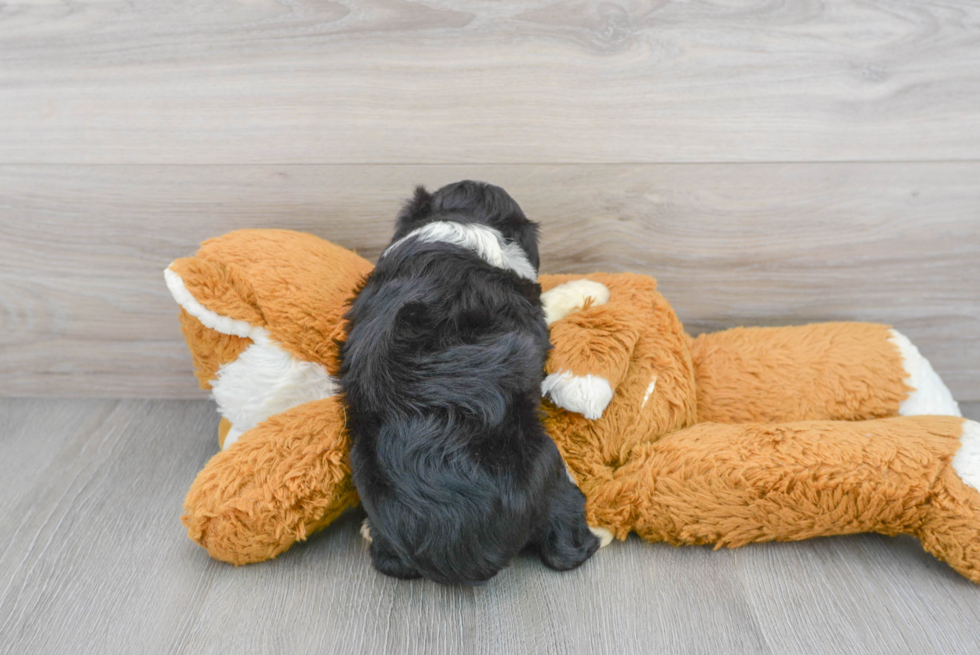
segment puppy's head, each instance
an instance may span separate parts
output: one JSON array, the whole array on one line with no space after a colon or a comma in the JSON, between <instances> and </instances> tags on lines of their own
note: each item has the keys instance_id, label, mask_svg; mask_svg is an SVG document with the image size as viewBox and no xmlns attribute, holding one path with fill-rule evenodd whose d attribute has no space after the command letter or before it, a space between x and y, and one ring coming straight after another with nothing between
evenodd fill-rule
<instances>
[{"instance_id":1,"label":"puppy's head","mask_svg":"<svg viewBox=\"0 0 980 655\"><path fill-rule=\"evenodd\" d=\"M537 243L538 225L527 218L515 200L502 188L482 182L466 180L444 186L432 194L421 185L416 188L414 197L405 205L398 217L393 241L428 223L436 221L452 221L464 223L478 223L498 230L508 242L516 243L521 247L535 270L539 269L539 257Z\"/></svg>"}]
</instances>

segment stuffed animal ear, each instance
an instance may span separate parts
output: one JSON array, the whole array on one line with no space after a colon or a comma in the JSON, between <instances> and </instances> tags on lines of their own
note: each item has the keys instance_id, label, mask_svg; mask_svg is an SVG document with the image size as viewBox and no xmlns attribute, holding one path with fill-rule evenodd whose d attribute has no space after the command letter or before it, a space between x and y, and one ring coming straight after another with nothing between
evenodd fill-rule
<instances>
[{"instance_id":1,"label":"stuffed animal ear","mask_svg":"<svg viewBox=\"0 0 980 655\"><path fill-rule=\"evenodd\" d=\"M196 257L177 259L164 271L166 283L173 297L182 308L206 327L224 334L240 337L250 337L256 329L265 327L265 321L259 307L255 292L242 275L238 274L234 266Z\"/></svg>"},{"instance_id":2,"label":"stuffed animal ear","mask_svg":"<svg viewBox=\"0 0 980 655\"><path fill-rule=\"evenodd\" d=\"M284 230L238 230L202 243L195 257L177 260L164 272L168 287L182 309L181 323L203 388L208 388L220 364L233 361L254 341L270 341L291 357L281 361L312 362L333 371L339 368L336 339L343 338L343 316L349 300L372 269L371 263L353 252L312 235ZM277 349L274 360L279 361L284 354Z\"/></svg>"},{"instance_id":3,"label":"stuffed animal ear","mask_svg":"<svg viewBox=\"0 0 980 655\"><path fill-rule=\"evenodd\" d=\"M233 267L196 257L175 260L165 272L165 279L169 290L181 308L180 319L182 333L191 352L196 376L202 389L209 389L221 366L236 359L252 343L251 336L264 324L264 320L254 301L255 293Z\"/></svg>"}]
</instances>

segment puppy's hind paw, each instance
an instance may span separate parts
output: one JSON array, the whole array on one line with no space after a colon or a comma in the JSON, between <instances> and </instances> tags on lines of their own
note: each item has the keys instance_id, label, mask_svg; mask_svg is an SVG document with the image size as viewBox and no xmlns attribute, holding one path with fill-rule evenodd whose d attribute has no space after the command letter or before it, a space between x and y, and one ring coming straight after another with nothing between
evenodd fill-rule
<instances>
[{"instance_id":1,"label":"puppy's hind paw","mask_svg":"<svg viewBox=\"0 0 980 655\"><path fill-rule=\"evenodd\" d=\"M373 540L370 545L369 550L375 568L380 572L389 576L401 579L413 579L421 577L420 573L415 567L404 562L384 545L383 541Z\"/></svg>"},{"instance_id":2,"label":"puppy's hind paw","mask_svg":"<svg viewBox=\"0 0 980 655\"><path fill-rule=\"evenodd\" d=\"M556 530L550 530L545 540L540 546L540 555L543 562L549 567L556 570L570 570L578 567L591 557L600 547L600 540L583 521L580 525L563 526Z\"/></svg>"}]
</instances>

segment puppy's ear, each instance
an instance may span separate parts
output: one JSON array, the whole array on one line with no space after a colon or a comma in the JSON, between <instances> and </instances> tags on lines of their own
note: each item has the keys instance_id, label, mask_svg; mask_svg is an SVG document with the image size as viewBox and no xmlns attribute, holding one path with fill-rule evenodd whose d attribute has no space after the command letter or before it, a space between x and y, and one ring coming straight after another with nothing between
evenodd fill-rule
<instances>
[{"instance_id":1,"label":"puppy's ear","mask_svg":"<svg viewBox=\"0 0 980 655\"><path fill-rule=\"evenodd\" d=\"M415 190L414 195L403 207L397 218L395 232L393 240L401 238L420 225L432 212L432 196L423 185L418 185Z\"/></svg>"},{"instance_id":2,"label":"puppy's ear","mask_svg":"<svg viewBox=\"0 0 980 655\"><path fill-rule=\"evenodd\" d=\"M522 212L518 208L519 216L512 217L513 226L510 233L513 235L513 239L523 249L535 271L539 270L540 261L538 248L539 230L539 224L528 220L524 216Z\"/></svg>"}]
</instances>

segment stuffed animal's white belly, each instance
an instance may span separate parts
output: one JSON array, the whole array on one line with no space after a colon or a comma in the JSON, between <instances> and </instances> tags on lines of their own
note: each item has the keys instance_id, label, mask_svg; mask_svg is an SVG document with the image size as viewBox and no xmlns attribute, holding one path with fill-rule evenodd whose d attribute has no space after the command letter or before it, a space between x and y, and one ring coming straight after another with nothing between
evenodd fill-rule
<instances>
[{"instance_id":1,"label":"stuffed animal's white belly","mask_svg":"<svg viewBox=\"0 0 980 655\"><path fill-rule=\"evenodd\" d=\"M229 448L245 432L272 416L304 403L333 396L340 390L337 382L322 365L298 359L277 344L260 328L253 328L250 338L254 341L236 360L223 365L218 369L216 379L211 382L212 392L220 413L232 424L223 444L223 449Z\"/></svg>"}]
</instances>

